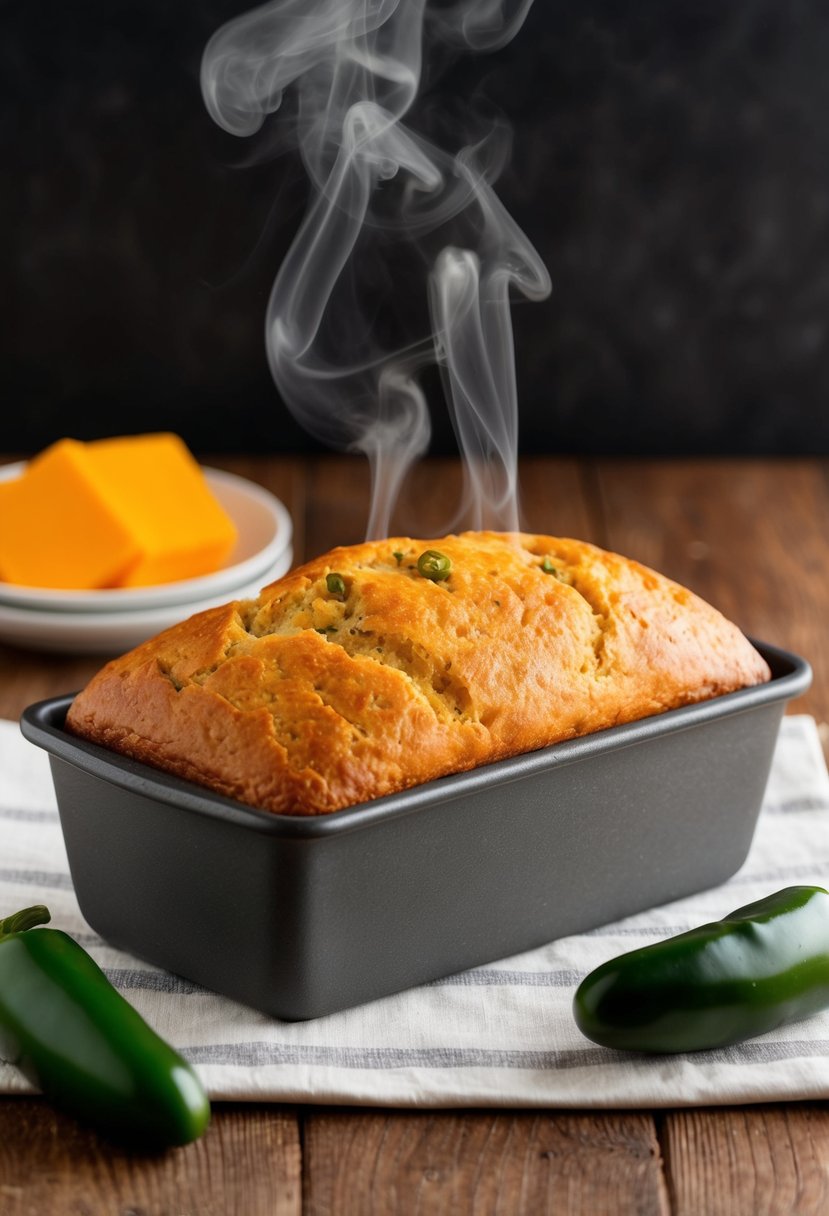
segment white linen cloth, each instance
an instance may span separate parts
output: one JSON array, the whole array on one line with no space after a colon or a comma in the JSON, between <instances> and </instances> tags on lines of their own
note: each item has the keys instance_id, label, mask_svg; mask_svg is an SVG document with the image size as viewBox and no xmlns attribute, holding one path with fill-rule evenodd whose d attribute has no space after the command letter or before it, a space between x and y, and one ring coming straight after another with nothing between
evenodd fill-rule
<instances>
[{"instance_id":1,"label":"white linen cloth","mask_svg":"<svg viewBox=\"0 0 829 1216\"><path fill-rule=\"evenodd\" d=\"M54 926L75 936L146 1019L196 1065L212 1098L430 1107L465 1106L617 1108L739 1103L829 1097L829 1011L731 1048L668 1057L632 1056L600 1048L582 1037L571 1018L571 1000L580 978L607 958L714 919L784 887L797 884L829 885L829 781L815 724L809 716L784 718L758 828L748 859L737 875L722 886L604 927L351 1010L304 1023L283 1023L152 967L110 947L82 920L70 879L46 755L23 739L15 722L0 721L0 917L37 902L49 905ZM0 1061L0 1093L28 1093L32 1088L12 1065Z\"/></svg>"}]
</instances>

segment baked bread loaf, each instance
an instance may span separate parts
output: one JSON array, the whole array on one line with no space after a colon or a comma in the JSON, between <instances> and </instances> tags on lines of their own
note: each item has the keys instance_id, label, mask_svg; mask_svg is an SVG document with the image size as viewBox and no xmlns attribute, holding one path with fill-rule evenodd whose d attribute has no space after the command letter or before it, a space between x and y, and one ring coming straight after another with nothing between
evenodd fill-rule
<instances>
[{"instance_id":1,"label":"baked bread loaf","mask_svg":"<svg viewBox=\"0 0 829 1216\"><path fill-rule=\"evenodd\" d=\"M74 700L67 719L68 731L255 807L295 816L326 813L472 767L765 681L771 675L764 660L731 622L688 590L635 562L576 540L536 535L475 532L426 541L398 538L335 549L269 585L255 598L198 613L108 664Z\"/></svg>"}]
</instances>

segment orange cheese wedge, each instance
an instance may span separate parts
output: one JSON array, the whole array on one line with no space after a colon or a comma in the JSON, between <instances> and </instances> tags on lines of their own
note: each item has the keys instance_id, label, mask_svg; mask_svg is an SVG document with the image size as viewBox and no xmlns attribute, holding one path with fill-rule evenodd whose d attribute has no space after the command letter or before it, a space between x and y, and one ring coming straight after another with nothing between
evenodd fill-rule
<instances>
[{"instance_id":1,"label":"orange cheese wedge","mask_svg":"<svg viewBox=\"0 0 829 1216\"><path fill-rule=\"evenodd\" d=\"M6 581L38 587L89 589L120 586L140 586L198 576L216 570L230 554L236 539L235 526L213 495L199 467L181 440L173 434L155 434L82 443L71 439L60 440L31 461L19 478L0 484L0 577Z\"/></svg>"},{"instance_id":2,"label":"orange cheese wedge","mask_svg":"<svg viewBox=\"0 0 829 1216\"><path fill-rule=\"evenodd\" d=\"M182 441L174 434L165 433L95 441L86 446L96 477L110 505L120 518L129 519L140 553L119 578L119 586L135 587L199 576L219 568L230 553L236 540L236 528L208 485L199 466Z\"/></svg>"},{"instance_id":3,"label":"orange cheese wedge","mask_svg":"<svg viewBox=\"0 0 829 1216\"><path fill-rule=\"evenodd\" d=\"M64 438L32 460L21 477L0 484L0 571L5 581L39 587L91 589L117 584L124 574L140 557L139 543L128 521L109 507L105 492L92 473L85 444Z\"/></svg>"}]
</instances>

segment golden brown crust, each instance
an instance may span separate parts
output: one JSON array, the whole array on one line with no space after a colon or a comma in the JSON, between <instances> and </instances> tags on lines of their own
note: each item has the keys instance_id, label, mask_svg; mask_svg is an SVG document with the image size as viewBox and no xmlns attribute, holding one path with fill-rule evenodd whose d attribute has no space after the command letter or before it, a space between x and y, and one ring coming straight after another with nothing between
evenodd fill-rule
<instances>
[{"instance_id":1,"label":"golden brown crust","mask_svg":"<svg viewBox=\"0 0 829 1216\"><path fill-rule=\"evenodd\" d=\"M765 681L770 674L765 662L735 626L691 592L633 561L571 539L479 532L428 541L397 538L333 550L268 586L254 601L240 601L193 616L108 664L75 699L66 722L71 732L255 806L286 814L320 814L400 790L440 776ZM449 579L436 583L419 575L416 558L426 549L437 549L453 562ZM340 573L345 593L329 590L326 575Z\"/></svg>"}]
</instances>

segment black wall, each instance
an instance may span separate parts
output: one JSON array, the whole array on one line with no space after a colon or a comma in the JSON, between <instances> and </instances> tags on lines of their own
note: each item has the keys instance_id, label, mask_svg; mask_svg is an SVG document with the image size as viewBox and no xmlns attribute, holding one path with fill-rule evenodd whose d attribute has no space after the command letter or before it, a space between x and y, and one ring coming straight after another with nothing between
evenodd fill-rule
<instances>
[{"instance_id":1,"label":"black wall","mask_svg":"<svg viewBox=\"0 0 829 1216\"><path fill-rule=\"evenodd\" d=\"M462 59L427 73L424 114L462 108L471 95L504 112L514 126L513 158L498 191L544 257L555 286L550 300L515 307L523 448L556 452L829 452L829 7L821 0L538 0L516 42L496 55ZM293 153L265 159L266 141L238 141L213 127L197 87L201 50L212 32L245 3L90 0L81 5L43 1L0 7L2 178L0 375L3 450L34 450L65 433L82 437L159 428L177 429L198 451L314 449L278 398L266 366L262 321L271 281L303 211L306 185ZM436 378L429 378L436 451L452 449L451 433Z\"/></svg>"}]
</instances>

